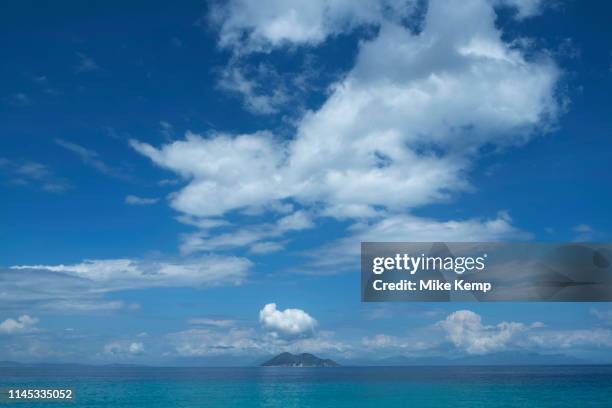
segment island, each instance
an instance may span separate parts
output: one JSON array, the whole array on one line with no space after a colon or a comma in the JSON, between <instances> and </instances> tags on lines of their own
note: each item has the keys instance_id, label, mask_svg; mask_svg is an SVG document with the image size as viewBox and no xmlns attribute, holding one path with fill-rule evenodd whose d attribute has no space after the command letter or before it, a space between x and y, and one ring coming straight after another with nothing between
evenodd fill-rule
<instances>
[{"instance_id":1,"label":"island","mask_svg":"<svg viewBox=\"0 0 612 408\"><path fill-rule=\"evenodd\" d=\"M292 354L288 352L284 352L261 364L262 367L337 367L340 365L331 359L322 359L308 353L297 354Z\"/></svg>"}]
</instances>

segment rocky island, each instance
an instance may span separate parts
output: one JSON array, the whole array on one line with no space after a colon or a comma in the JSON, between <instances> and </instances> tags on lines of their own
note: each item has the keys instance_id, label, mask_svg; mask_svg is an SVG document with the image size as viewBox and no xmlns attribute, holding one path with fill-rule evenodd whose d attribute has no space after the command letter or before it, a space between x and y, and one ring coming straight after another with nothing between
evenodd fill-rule
<instances>
[{"instance_id":1,"label":"rocky island","mask_svg":"<svg viewBox=\"0 0 612 408\"><path fill-rule=\"evenodd\" d=\"M337 367L339 364L330 359L321 359L310 353L294 354L283 352L260 365L264 367Z\"/></svg>"}]
</instances>

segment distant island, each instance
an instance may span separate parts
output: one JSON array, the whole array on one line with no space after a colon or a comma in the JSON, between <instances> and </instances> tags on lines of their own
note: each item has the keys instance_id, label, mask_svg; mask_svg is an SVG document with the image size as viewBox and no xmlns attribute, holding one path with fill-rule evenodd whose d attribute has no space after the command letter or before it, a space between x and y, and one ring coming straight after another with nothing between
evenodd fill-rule
<instances>
[{"instance_id":1,"label":"distant island","mask_svg":"<svg viewBox=\"0 0 612 408\"><path fill-rule=\"evenodd\" d=\"M322 359L315 356L313 354L305 353L295 355L288 352L284 352L261 364L264 367L336 367L340 365L331 359Z\"/></svg>"}]
</instances>

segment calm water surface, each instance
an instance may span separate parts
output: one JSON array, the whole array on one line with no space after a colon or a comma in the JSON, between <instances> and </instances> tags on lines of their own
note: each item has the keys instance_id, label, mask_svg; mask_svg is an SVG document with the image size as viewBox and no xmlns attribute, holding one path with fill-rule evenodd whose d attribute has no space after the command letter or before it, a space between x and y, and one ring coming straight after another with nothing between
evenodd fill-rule
<instances>
[{"instance_id":1,"label":"calm water surface","mask_svg":"<svg viewBox=\"0 0 612 408\"><path fill-rule=\"evenodd\" d=\"M70 388L75 390L76 400L70 403L48 402L29 402L7 403L5 398L0 404L26 408L47 405L55 407L148 407L346 407L354 408L365 407L555 407L612 407L612 366L554 366L514 367L359 367L313 368L134 368L123 367L0 368L0 390L11 387L30 388Z\"/></svg>"}]
</instances>

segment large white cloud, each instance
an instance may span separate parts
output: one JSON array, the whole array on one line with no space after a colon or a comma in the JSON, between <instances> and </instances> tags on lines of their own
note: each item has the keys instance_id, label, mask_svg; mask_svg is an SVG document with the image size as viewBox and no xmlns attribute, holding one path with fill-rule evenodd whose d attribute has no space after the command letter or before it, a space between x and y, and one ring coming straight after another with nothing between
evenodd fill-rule
<instances>
[{"instance_id":1,"label":"large white cloud","mask_svg":"<svg viewBox=\"0 0 612 408\"><path fill-rule=\"evenodd\" d=\"M307 313L300 309L294 309L290 308L283 310L278 310L276 303L269 303L262 308L259 314L259 319L264 328L277 335L283 337L308 337L312 336L317 325L317 321Z\"/></svg>"},{"instance_id":2,"label":"large white cloud","mask_svg":"<svg viewBox=\"0 0 612 408\"><path fill-rule=\"evenodd\" d=\"M229 48L238 53L266 52L279 47L287 46L316 45L322 43L328 38L354 29L360 26L367 25L377 26L387 21L400 22L412 16L418 8L418 0L366 0L362 1L340 0L295 0L290 2L281 0L261 0L257 2L246 0L230 0L211 7L210 20L219 27L219 45L223 48ZM541 10L542 0L490 0L490 5L510 7L515 10L517 19L521 19L537 15ZM462 7L462 2L447 1L449 7L458 8Z\"/></svg>"},{"instance_id":3,"label":"large white cloud","mask_svg":"<svg viewBox=\"0 0 612 408\"><path fill-rule=\"evenodd\" d=\"M171 206L186 215L197 217L222 216L234 211L249 211L281 202L292 202L314 210L319 214L339 218L374 218L386 223L404 223L403 215L413 208L449 199L452 193L469 189L468 173L483 146L506 146L524 142L537 132L544 132L554 123L560 108L554 92L561 72L545 54L528 58L522 50L502 39L502 34L495 24L494 1L468 0L461 3L431 0L420 33L414 33L393 19L378 19L379 31L375 38L362 42L354 68L333 87L330 96L320 109L308 112L298 123L295 135L291 140L280 140L268 132L239 135L212 133L205 136L188 133L185 138L157 147L136 141L131 142L134 148L157 164L181 175L189 184L171 197ZM236 41L232 27L249 32L248 41L275 43L286 41L301 42L299 34L274 34L261 31L259 19L250 20L256 27L244 26L247 11L234 9L238 1L230 5L221 34L221 43ZM318 42L319 35L303 34L306 42ZM437 225L449 231L454 226L451 222ZM294 7L279 3L278 7L287 8L291 14ZM276 18L285 15L278 10L270 13ZM264 14L273 9L261 7ZM307 26L319 27L308 21ZM489 229L490 225L474 229Z\"/></svg>"}]
</instances>

